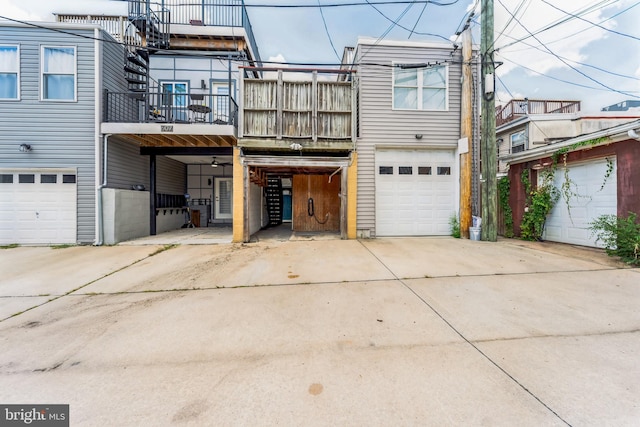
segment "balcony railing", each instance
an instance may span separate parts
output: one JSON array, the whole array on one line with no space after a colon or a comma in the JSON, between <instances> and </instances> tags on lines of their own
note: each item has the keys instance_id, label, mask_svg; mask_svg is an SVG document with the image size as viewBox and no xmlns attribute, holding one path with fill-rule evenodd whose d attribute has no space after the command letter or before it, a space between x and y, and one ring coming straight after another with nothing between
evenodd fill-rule
<instances>
[{"instance_id":1,"label":"balcony railing","mask_svg":"<svg viewBox=\"0 0 640 427\"><path fill-rule=\"evenodd\" d=\"M220 95L196 93L161 93L156 90L150 93L114 92L105 91L104 98L104 122L141 123L188 123L199 124L232 125L237 128L237 120L238 106L234 99L228 95Z\"/></svg>"},{"instance_id":2,"label":"balcony railing","mask_svg":"<svg viewBox=\"0 0 640 427\"><path fill-rule=\"evenodd\" d=\"M580 101L552 100L542 100L514 99L505 105L496 109L496 126L499 126L527 115L538 114L552 114L563 113L565 114L576 113L580 111Z\"/></svg>"},{"instance_id":3,"label":"balcony railing","mask_svg":"<svg viewBox=\"0 0 640 427\"><path fill-rule=\"evenodd\" d=\"M176 0L129 0L129 16L143 14L147 11L159 12L167 9L170 14L170 24L230 27L240 27L245 29L247 36L256 56L256 61L260 61L256 40L250 22L244 0L196 0L192 1Z\"/></svg>"}]
</instances>

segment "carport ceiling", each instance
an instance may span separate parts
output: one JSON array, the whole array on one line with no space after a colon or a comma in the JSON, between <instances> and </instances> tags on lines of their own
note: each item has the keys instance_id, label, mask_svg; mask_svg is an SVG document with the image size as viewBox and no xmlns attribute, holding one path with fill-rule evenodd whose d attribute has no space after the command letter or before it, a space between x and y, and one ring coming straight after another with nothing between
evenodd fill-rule
<instances>
[{"instance_id":1,"label":"carport ceiling","mask_svg":"<svg viewBox=\"0 0 640 427\"><path fill-rule=\"evenodd\" d=\"M186 164L206 164L210 165L214 156L219 165L232 166L232 160L233 160L231 156L224 156L208 155L204 156L184 155L167 155L166 157L180 162Z\"/></svg>"}]
</instances>

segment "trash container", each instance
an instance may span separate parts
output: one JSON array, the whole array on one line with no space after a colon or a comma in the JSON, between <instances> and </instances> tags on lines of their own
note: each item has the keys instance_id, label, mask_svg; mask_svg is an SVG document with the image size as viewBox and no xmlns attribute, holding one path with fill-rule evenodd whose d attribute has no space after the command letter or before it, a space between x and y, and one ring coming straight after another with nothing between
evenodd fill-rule
<instances>
[{"instance_id":1,"label":"trash container","mask_svg":"<svg viewBox=\"0 0 640 427\"><path fill-rule=\"evenodd\" d=\"M476 241L480 241L481 239L481 227L469 227L469 230L470 240Z\"/></svg>"}]
</instances>

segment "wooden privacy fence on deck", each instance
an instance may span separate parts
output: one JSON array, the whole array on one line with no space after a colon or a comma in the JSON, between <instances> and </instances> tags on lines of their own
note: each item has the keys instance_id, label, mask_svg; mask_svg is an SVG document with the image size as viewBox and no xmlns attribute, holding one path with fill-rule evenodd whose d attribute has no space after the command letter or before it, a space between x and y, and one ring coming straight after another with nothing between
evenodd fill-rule
<instances>
[{"instance_id":1,"label":"wooden privacy fence on deck","mask_svg":"<svg viewBox=\"0 0 640 427\"><path fill-rule=\"evenodd\" d=\"M280 71L277 79L254 79L244 78L243 83L243 117L242 128L244 137L271 138L300 138L316 140L321 139L352 139L354 126L352 82L319 81L315 72L311 81L284 81Z\"/></svg>"}]
</instances>

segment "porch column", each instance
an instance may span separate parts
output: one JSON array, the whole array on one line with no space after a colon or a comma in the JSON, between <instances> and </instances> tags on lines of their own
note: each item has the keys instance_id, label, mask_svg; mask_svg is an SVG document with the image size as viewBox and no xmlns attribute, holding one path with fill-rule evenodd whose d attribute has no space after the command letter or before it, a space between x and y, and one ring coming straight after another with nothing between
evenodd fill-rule
<instances>
[{"instance_id":1,"label":"porch column","mask_svg":"<svg viewBox=\"0 0 640 427\"><path fill-rule=\"evenodd\" d=\"M357 185L358 153L354 151L351 153L350 164L347 168L347 186L346 184L347 192L347 239L355 239L357 236Z\"/></svg>"},{"instance_id":2,"label":"porch column","mask_svg":"<svg viewBox=\"0 0 640 427\"><path fill-rule=\"evenodd\" d=\"M150 235L157 235L156 228L156 155L151 153L150 158Z\"/></svg>"},{"instance_id":3,"label":"porch column","mask_svg":"<svg viewBox=\"0 0 640 427\"><path fill-rule=\"evenodd\" d=\"M244 168L241 161L240 154L240 148L234 146L233 151L233 222L232 226L233 232L233 242L239 243L244 241L244 217L245 213L244 190Z\"/></svg>"}]
</instances>

